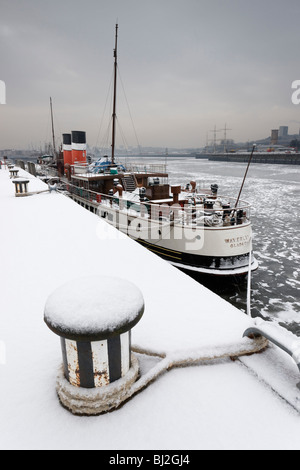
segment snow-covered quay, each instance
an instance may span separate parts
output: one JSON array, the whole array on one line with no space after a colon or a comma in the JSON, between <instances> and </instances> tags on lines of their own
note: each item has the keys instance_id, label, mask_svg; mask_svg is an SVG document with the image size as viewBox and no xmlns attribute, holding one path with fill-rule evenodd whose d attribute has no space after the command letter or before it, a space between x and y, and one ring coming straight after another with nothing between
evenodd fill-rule
<instances>
[{"instance_id":1,"label":"snow-covered quay","mask_svg":"<svg viewBox=\"0 0 300 470\"><path fill-rule=\"evenodd\" d=\"M0 211L2 223L0 235L1 283L0 308L0 400L1 406L0 449L241 449L300 449L300 414L288 403L297 404L299 372L292 358L272 344L259 354L244 356L245 352L259 349L261 345L243 335L246 330L254 326L253 320L217 296L66 197L55 192L47 192L45 184L22 170L18 172L29 180L29 192L40 192L27 197L15 197L13 184L7 169L0 171ZM132 331L132 347L140 361L141 376L135 383L131 399L115 411L97 416L76 416L61 406L56 391L56 378L62 362L59 338L49 330L44 322L44 310L48 297L60 286L73 280L75 285L81 277L101 275L122 278L135 284L142 293L145 303L145 313Z\"/></svg>"}]
</instances>

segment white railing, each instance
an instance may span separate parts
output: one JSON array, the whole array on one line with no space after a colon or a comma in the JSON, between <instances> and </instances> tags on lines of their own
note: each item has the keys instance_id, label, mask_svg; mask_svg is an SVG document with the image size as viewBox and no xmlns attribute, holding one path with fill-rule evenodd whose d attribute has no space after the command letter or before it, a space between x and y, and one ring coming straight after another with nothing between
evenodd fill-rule
<instances>
[{"instance_id":1,"label":"white railing","mask_svg":"<svg viewBox=\"0 0 300 470\"><path fill-rule=\"evenodd\" d=\"M123 211L132 216L145 218L158 221L159 220L187 225L201 225L213 227L216 226L220 227L246 224L250 222L250 205L244 201L240 201L236 208L234 198L226 198L229 204L225 207L220 206L215 207L207 206L205 202L201 204L189 203L185 203L182 200L175 204L171 198L169 203L157 203L144 200L130 200L120 197L118 193L112 196L96 192L74 185L70 183L66 183L66 189L72 197L79 199L85 204L92 206L96 209L103 207L117 211Z\"/></svg>"},{"instance_id":2,"label":"white railing","mask_svg":"<svg viewBox=\"0 0 300 470\"><path fill-rule=\"evenodd\" d=\"M160 174L163 173L167 173L167 168L166 164L152 164L144 165L140 164L138 165L130 163L126 165L126 168L127 172L131 172L143 174L146 173L146 174L150 173L156 173Z\"/></svg>"},{"instance_id":3,"label":"white railing","mask_svg":"<svg viewBox=\"0 0 300 470\"><path fill-rule=\"evenodd\" d=\"M150 174L153 173L162 174L162 173L166 174L167 170L166 168L166 164L150 164L146 165L140 164L138 165L131 163L124 165L126 169L126 173ZM94 171L89 171L90 164L84 163L78 162L80 163L75 163L71 165L72 169L72 174L87 174L91 173L94 174ZM103 167L103 171L109 173L110 169ZM123 166L121 163L116 163L117 167L119 166ZM99 165L99 171L101 168ZM98 167L94 167L95 170Z\"/></svg>"}]
</instances>

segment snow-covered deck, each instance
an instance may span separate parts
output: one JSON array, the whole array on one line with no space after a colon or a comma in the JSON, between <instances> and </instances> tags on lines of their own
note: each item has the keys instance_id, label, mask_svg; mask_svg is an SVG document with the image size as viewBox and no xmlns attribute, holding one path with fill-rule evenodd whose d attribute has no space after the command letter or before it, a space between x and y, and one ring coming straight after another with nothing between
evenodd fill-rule
<instances>
[{"instance_id":1,"label":"snow-covered deck","mask_svg":"<svg viewBox=\"0 0 300 470\"><path fill-rule=\"evenodd\" d=\"M0 308L0 400L1 406L0 449L267 449L299 449L300 415L271 390L272 381L277 373L285 391L288 386L293 398L297 393L298 370L292 359L272 344L265 353L234 362L228 357L252 348L254 341L243 337L243 332L254 324L253 320L187 276L63 195L52 192L16 198L8 170L1 169L0 174L0 211L2 222L0 237L1 281ZM145 301L145 312L140 322L132 330L132 341L134 350L150 352L158 357L141 357L142 375L164 361L167 367L179 364L197 364L182 368L174 368L163 374L119 409L111 413L94 417L76 417L61 406L56 395L55 382L57 371L62 362L59 338L48 329L43 320L44 306L49 295L58 287L71 279L100 274L125 278L132 282L142 291ZM30 178L29 191L40 191L48 187L42 182L20 169L19 175ZM256 376L263 377L266 370L266 384ZM208 359L198 364L198 358Z\"/></svg>"}]
</instances>

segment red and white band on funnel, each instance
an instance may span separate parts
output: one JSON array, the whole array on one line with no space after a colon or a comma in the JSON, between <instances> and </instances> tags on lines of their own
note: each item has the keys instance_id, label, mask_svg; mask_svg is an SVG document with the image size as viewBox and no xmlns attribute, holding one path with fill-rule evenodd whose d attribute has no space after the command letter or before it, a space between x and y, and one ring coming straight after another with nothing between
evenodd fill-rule
<instances>
[{"instance_id":1,"label":"red and white band on funnel","mask_svg":"<svg viewBox=\"0 0 300 470\"><path fill-rule=\"evenodd\" d=\"M63 134L63 151L64 165L68 164L72 164L72 151L71 138L71 134Z\"/></svg>"},{"instance_id":2,"label":"red and white band on funnel","mask_svg":"<svg viewBox=\"0 0 300 470\"><path fill-rule=\"evenodd\" d=\"M72 163L82 162L86 163L86 133L83 131L73 131L71 132L72 158Z\"/></svg>"}]
</instances>

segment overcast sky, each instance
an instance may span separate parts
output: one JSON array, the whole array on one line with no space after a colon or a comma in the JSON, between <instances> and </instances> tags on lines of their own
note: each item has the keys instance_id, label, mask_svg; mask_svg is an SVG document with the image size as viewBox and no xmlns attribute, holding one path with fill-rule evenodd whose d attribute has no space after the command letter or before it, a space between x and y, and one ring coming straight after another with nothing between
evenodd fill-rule
<instances>
[{"instance_id":1,"label":"overcast sky","mask_svg":"<svg viewBox=\"0 0 300 470\"><path fill-rule=\"evenodd\" d=\"M289 125L289 133L298 133L300 125L300 107L291 103L292 82L300 78L300 0L50 0L0 0L0 79L6 83L6 105L0 105L0 148L23 148L38 147L51 139L51 132L49 98L53 100L55 133L59 142L62 133L78 130L86 131L88 144L92 146L105 143L111 110L110 87L112 78L115 23L119 23L118 62L121 80L118 84L118 145L174 147L200 147L212 139L214 126L218 129L230 128L226 136L238 142L268 137L271 130L283 125ZM223 138L223 130L217 136Z\"/></svg>"}]
</instances>

